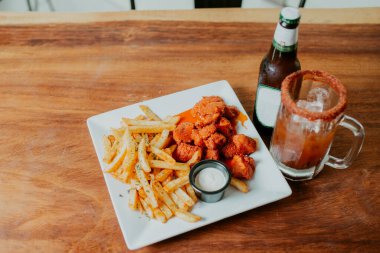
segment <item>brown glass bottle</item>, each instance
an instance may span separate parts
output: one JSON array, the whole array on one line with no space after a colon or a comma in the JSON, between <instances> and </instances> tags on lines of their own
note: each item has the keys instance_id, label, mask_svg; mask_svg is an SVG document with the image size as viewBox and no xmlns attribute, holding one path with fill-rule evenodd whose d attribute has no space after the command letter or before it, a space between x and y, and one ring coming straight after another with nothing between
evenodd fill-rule
<instances>
[{"instance_id":1,"label":"brown glass bottle","mask_svg":"<svg viewBox=\"0 0 380 253\"><path fill-rule=\"evenodd\" d=\"M253 122L260 135L268 147L270 141L278 110L280 103L280 95L281 83L286 76L296 71L301 69L300 63L297 57L298 23L299 25L300 16L298 10L294 8L287 7L287 8L282 9L279 22L277 26L270 50L261 62L258 81L253 118Z\"/></svg>"}]
</instances>

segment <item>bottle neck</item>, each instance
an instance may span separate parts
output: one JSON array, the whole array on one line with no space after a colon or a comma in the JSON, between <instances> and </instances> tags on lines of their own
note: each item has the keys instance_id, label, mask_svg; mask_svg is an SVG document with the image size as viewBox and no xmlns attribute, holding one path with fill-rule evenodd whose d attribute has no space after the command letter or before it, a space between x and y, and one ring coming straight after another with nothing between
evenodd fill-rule
<instances>
[{"instance_id":1,"label":"bottle neck","mask_svg":"<svg viewBox=\"0 0 380 253\"><path fill-rule=\"evenodd\" d=\"M283 52L274 47L274 45L272 44L268 54L269 59L273 62L277 60L285 60L287 59L292 60L296 58L297 58L297 49L296 47L293 51L287 52Z\"/></svg>"},{"instance_id":2,"label":"bottle neck","mask_svg":"<svg viewBox=\"0 0 380 253\"><path fill-rule=\"evenodd\" d=\"M272 47L278 51L282 54L286 55L287 53L296 54L297 50L298 42L298 25L292 26L287 26L283 22L279 22L277 25L276 29L272 43Z\"/></svg>"}]
</instances>

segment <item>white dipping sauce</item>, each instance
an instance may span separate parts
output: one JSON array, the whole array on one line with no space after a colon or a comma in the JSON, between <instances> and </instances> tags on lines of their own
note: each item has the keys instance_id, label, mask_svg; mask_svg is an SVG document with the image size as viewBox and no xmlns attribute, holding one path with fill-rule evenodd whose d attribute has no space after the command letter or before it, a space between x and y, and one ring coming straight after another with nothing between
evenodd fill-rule
<instances>
[{"instance_id":1,"label":"white dipping sauce","mask_svg":"<svg viewBox=\"0 0 380 253\"><path fill-rule=\"evenodd\" d=\"M207 167L207 168L202 169L197 175L195 179L195 183L197 187L205 191L216 191L220 189L225 185L227 180L223 173L219 170L215 168L211 167Z\"/></svg>"}]
</instances>

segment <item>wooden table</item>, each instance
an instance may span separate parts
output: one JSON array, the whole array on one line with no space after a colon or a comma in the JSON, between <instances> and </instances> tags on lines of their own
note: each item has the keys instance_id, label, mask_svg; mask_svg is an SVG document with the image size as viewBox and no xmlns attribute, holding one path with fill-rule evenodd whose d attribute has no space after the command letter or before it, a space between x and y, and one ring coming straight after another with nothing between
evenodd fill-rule
<instances>
[{"instance_id":1,"label":"wooden table","mask_svg":"<svg viewBox=\"0 0 380 253\"><path fill-rule=\"evenodd\" d=\"M270 46L279 10L224 9L168 12L138 12L95 14L0 14L0 230L0 252L122 252L127 251L86 126L86 119L93 115L137 102L223 79L230 82L248 113L252 114L260 61ZM347 86L349 93L349 106L346 113L362 121L366 131L366 140L361 153L350 169L344 171L327 168L315 180L299 183L290 183L293 193L291 197L156 244L142 249L138 252L377 252L380 244L380 174L379 170L380 116L380 9L316 10L304 9L300 27L299 42L299 58L304 69L321 69L333 73ZM341 131L334 146L334 153L343 156L351 141L349 133Z\"/></svg>"}]
</instances>

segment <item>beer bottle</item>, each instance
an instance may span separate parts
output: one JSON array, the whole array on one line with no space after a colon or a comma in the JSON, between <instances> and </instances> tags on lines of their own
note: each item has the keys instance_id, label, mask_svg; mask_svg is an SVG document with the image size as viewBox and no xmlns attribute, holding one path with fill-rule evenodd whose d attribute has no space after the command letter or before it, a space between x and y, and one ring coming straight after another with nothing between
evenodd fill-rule
<instances>
[{"instance_id":1,"label":"beer bottle","mask_svg":"<svg viewBox=\"0 0 380 253\"><path fill-rule=\"evenodd\" d=\"M300 15L298 9L290 7L286 7L281 10L279 21L277 25L271 47L269 51L262 61L260 67L253 117L253 121L256 128L266 144L268 145L273 131L281 99L280 96L281 83L286 76L296 71L301 69L300 63L297 57L298 23L299 25Z\"/></svg>"}]
</instances>

